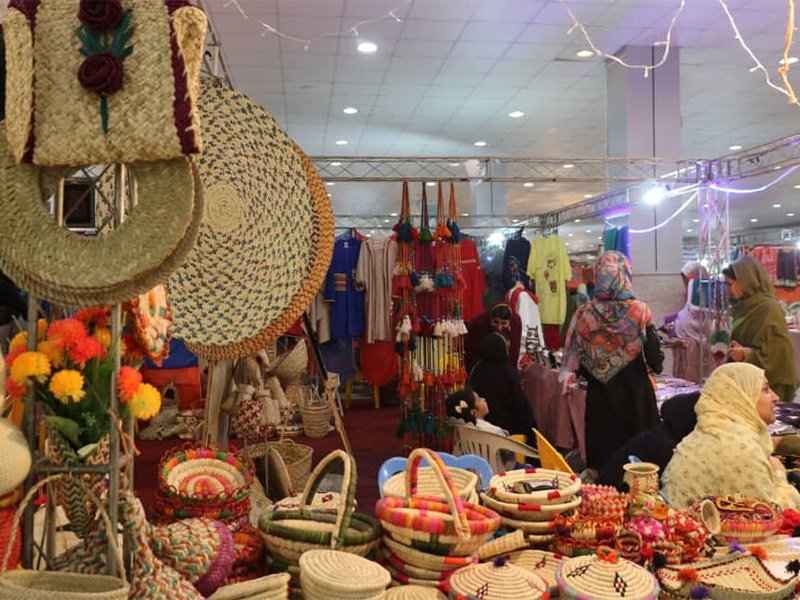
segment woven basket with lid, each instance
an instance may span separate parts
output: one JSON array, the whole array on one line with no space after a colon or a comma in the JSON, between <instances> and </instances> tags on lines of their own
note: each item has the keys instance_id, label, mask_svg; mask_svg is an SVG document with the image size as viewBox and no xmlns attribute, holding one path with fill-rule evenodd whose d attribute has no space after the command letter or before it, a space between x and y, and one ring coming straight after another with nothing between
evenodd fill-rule
<instances>
[{"instance_id":1,"label":"woven basket with lid","mask_svg":"<svg viewBox=\"0 0 800 600\"><path fill-rule=\"evenodd\" d=\"M595 600L618 600L623 597L629 600L657 600L659 593L659 584L655 577L647 570L619 557L615 550L602 546L596 555L579 556L565 561L557 568L556 579L561 595L570 598L579 598Z\"/></svg>"},{"instance_id":2,"label":"woven basket with lid","mask_svg":"<svg viewBox=\"0 0 800 600\"><path fill-rule=\"evenodd\" d=\"M544 580L537 575L509 563L502 557L490 563L483 563L462 568L452 575L444 587L451 600L538 600L549 596L548 587Z\"/></svg>"}]
</instances>

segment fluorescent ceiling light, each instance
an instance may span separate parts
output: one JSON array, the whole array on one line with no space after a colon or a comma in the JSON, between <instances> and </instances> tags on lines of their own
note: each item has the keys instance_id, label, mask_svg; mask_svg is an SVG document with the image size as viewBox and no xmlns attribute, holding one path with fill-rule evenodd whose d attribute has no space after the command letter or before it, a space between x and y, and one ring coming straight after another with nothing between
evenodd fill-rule
<instances>
[{"instance_id":1,"label":"fluorescent ceiling light","mask_svg":"<svg viewBox=\"0 0 800 600\"><path fill-rule=\"evenodd\" d=\"M366 53L372 53L376 52L378 48L376 44L368 41L365 41L358 44L357 49L359 52Z\"/></svg>"},{"instance_id":2,"label":"fluorescent ceiling light","mask_svg":"<svg viewBox=\"0 0 800 600\"><path fill-rule=\"evenodd\" d=\"M483 141L478 141L474 142L474 145L478 147L483 147L487 145L487 142Z\"/></svg>"},{"instance_id":3,"label":"fluorescent ceiling light","mask_svg":"<svg viewBox=\"0 0 800 600\"><path fill-rule=\"evenodd\" d=\"M384 219L383 221L384 223L388 223L392 221L389 219Z\"/></svg>"},{"instance_id":4,"label":"fluorescent ceiling light","mask_svg":"<svg viewBox=\"0 0 800 600\"><path fill-rule=\"evenodd\" d=\"M568 169L574 168L574 164L565 164L564 163L563 168Z\"/></svg>"},{"instance_id":5,"label":"fluorescent ceiling light","mask_svg":"<svg viewBox=\"0 0 800 600\"><path fill-rule=\"evenodd\" d=\"M426 185L430 187L436 186L438 184L435 182L427 182Z\"/></svg>"},{"instance_id":6,"label":"fluorescent ceiling light","mask_svg":"<svg viewBox=\"0 0 800 600\"><path fill-rule=\"evenodd\" d=\"M326 182L326 185L329 186L333 186L336 184L333 182Z\"/></svg>"},{"instance_id":7,"label":"fluorescent ceiling light","mask_svg":"<svg viewBox=\"0 0 800 600\"><path fill-rule=\"evenodd\" d=\"M357 109L353 107L347 107L343 109L344 113L349 115L358 113L358 109Z\"/></svg>"},{"instance_id":8,"label":"fluorescent ceiling light","mask_svg":"<svg viewBox=\"0 0 800 600\"><path fill-rule=\"evenodd\" d=\"M461 216L465 217L469 217L469 213L462 213L463 214Z\"/></svg>"},{"instance_id":9,"label":"fluorescent ceiling light","mask_svg":"<svg viewBox=\"0 0 800 600\"><path fill-rule=\"evenodd\" d=\"M693 220L694 223L699 223L699 218L696 218L694 219Z\"/></svg>"},{"instance_id":10,"label":"fluorescent ceiling light","mask_svg":"<svg viewBox=\"0 0 800 600\"><path fill-rule=\"evenodd\" d=\"M775 203L771 205L773 206L771 207L776 208L780 208L782 205L779 203Z\"/></svg>"},{"instance_id":11,"label":"fluorescent ceiling light","mask_svg":"<svg viewBox=\"0 0 800 600\"><path fill-rule=\"evenodd\" d=\"M758 220L757 218L751 218L750 221L751 223L755 223L759 221Z\"/></svg>"},{"instance_id":12,"label":"fluorescent ceiling light","mask_svg":"<svg viewBox=\"0 0 800 600\"><path fill-rule=\"evenodd\" d=\"M573 237L574 235L573 233L569 233L568 236L569 237Z\"/></svg>"},{"instance_id":13,"label":"fluorescent ceiling light","mask_svg":"<svg viewBox=\"0 0 800 600\"><path fill-rule=\"evenodd\" d=\"M516 111L511 112L507 115L512 118L518 118L523 117L525 113L521 111L516 110Z\"/></svg>"},{"instance_id":14,"label":"fluorescent ceiling light","mask_svg":"<svg viewBox=\"0 0 800 600\"><path fill-rule=\"evenodd\" d=\"M391 215L389 216L396 217L398 216L398 213L394 212L389 214Z\"/></svg>"},{"instance_id":15,"label":"fluorescent ceiling light","mask_svg":"<svg viewBox=\"0 0 800 600\"><path fill-rule=\"evenodd\" d=\"M581 50L576 53L576 56L580 58L590 58L595 56L595 55L594 51L586 49L585 50Z\"/></svg>"},{"instance_id":16,"label":"fluorescent ceiling light","mask_svg":"<svg viewBox=\"0 0 800 600\"><path fill-rule=\"evenodd\" d=\"M348 141L346 140L338 140L334 143L337 145L343 146L348 144Z\"/></svg>"},{"instance_id":17,"label":"fluorescent ceiling light","mask_svg":"<svg viewBox=\"0 0 800 600\"><path fill-rule=\"evenodd\" d=\"M594 196L591 194L586 194L585 193L584 198L589 199L587 198L591 198Z\"/></svg>"},{"instance_id":18,"label":"fluorescent ceiling light","mask_svg":"<svg viewBox=\"0 0 800 600\"><path fill-rule=\"evenodd\" d=\"M685 231L688 233L692 233L693 231L694 230L690 228Z\"/></svg>"},{"instance_id":19,"label":"fluorescent ceiling light","mask_svg":"<svg viewBox=\"0 0 800 600\"><path fill-rule=\"evenodd\" d=\"M729 150L734 151L742 150L742 146L740 145L733 145L729 147Z\"/></svg>"},{"instance_id":20,"label":"fluorescent ceiling light","mask_svg":"<svg viewBox=\"0 0 800 600\"><path fill-rule=\"evenodd\" d=\"M795 213L787 213L786 216L789 217L794 217L795 215Z\"/></svg>"},{"instance_id":21,"label":"fluorescent ceiling light","mask_svg":"<svg viewBox=\"0 0 800 600\"><path fill-rule=\"evenodd\" d=\"M534 185L534 183L532 182L527 182L523 184L525 188L526 187L533 187Z\"/></svg>"},{"instance_id":22,"label":"fluorescent ceiling light","mask_svg":"<svg viewBox=\"0 0 800 600\"><path fill-rule=\"evenodd\" d=\"M487 241L489 245L497 246L501 246L505 240L505 237L503 233L499 231L495 231L489 236Z\"/></svg>"},{"instance_id":23,"label":"fluorescent ceiling light","mask_svg":"<svg viewBox=\"0 0 800 600\"><path fill-rule=\"evenodd\" d=\"M331 161L330 166L334 166L334 167L342 165L341 164L341 162L332 162Z\"/></svg>"},{"instance_id":24,"label":"fluorescent ceiling light","mask_svg":"<svg viewBox=\"0 0 800 600\"><path fill-rule=\"evenodd\" d=\"M460 163L449 163L449 166L452 167L456 167L460 166Z\"/></svg>"}]
</instances>

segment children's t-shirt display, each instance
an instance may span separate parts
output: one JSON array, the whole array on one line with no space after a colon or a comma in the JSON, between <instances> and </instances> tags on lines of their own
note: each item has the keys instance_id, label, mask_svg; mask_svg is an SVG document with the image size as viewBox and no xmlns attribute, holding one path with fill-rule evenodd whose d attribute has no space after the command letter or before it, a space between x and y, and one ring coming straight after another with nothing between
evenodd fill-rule
<instances>
[{"instance_id":1,"label":"children's t-shirt display","mask_svg":"<svg viewBox=\"0 0 800 600\"><path fill-rule=\"evenodd\" d=\"M562 325L566 317L567 301L566 282L570 280L572 275L569 260L563 239L558 236L552 235L547 237L538 237L532 242L530 255L528 261L528 272L535 285L536 294L539 299L539 310L542 324Z\"/></svg>"}]
</instances>

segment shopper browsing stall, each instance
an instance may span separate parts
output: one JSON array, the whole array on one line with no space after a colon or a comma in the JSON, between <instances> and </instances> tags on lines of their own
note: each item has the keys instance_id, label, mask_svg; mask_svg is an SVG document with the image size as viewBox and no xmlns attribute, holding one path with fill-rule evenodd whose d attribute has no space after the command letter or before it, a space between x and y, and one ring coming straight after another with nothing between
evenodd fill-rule
<instances>
[{"instance_id":1,"label":"shopper browsing stall","mask_svg":"<svg viewBox=\"0 0 800 600\"><path fill-rule=\"evenodd\" d=\"M465 357L467 369L471 369L479 360L481 346L485 337L493 332L499 333L507 340L509 345L507 361L512 367L516 368L520 353L522 330L522 323L520 316L516 314L507 303L497 303L491 309L476 316L468 325L468 334L465 341Z\"/></svg>"},{"instance_id":2,"label":"shopper browsing stall","mask_svg":"<svg viewBox=\"0 0 800 600\"><path fill-rule=\"evenodd\" d=\"M773 445L767 428L775 419L774 404L777 400L762 369L747 363L735 363L721 366L713 372L705 385L695 409L697 420L697 426L677 447L663 477L665 493L673 506L679 509L687 507L697 499L707 496L742 494L747 497L776 502L784 508L800 509L800 493L787 482L785 469L777 459L772 457Z\"/></svg>"},{"instance_id":3,"label":"shopper browsing stall","mask_svg":"<svg viewBox=\"0 0 800 600\"><path fill-rule=\"evenodd\" d=\"M597 262L595 300L583 305L576 311L568 332L565 348L565 368L588 378L585 419L587 468L600 470L613 453L641 431L655 426L658 422L658 412L654 390L648 374L648 367L656 372L661 372L663 357L649 307L645 303L635 299L631 281L630 264L621 252L611 251L603 254Z\"/></svg>"},{"instance_id":4,"label":"shopper browsing stall","mask_svg":"<svg viewBox=\"0 0 800 600\"><path fill-rule=\"evenodd\" d=\"M733 322L729 355L730 361L751 363L763 369L771 387L782 402L793 402L798 383L798 376L793 347L785 320L784 311L775 297L774 289L768 275L761 264L751 256L744 256L723 270L730 299L732 303L731 311Z\"/></svg>"}]
</instances>

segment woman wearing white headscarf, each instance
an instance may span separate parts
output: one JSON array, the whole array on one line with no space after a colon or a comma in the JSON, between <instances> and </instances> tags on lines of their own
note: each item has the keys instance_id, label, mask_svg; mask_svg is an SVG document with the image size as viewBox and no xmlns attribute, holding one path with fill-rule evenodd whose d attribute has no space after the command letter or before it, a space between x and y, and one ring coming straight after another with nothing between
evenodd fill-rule
<instances>
[{"instance_id":1,"label":"woman wearing white headscarf","mask_svg":"<svg viewBox=\"0 0 800 600\"><path fill-rule=\"evenodd\" d=\"M762 369L747 363L731 363L719 367L710 376L695 407L697 426L677 447L663 477L664 491L673 506L681 510L702 497L735 494L739 493L747 497L776 502L784 508L800 509L800 493L788 483L785 470L777 459L772 458L773 444L766 425L775 421L774 408L778 398L770 388Z\"/></svg>"}]
</instances>

